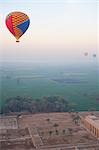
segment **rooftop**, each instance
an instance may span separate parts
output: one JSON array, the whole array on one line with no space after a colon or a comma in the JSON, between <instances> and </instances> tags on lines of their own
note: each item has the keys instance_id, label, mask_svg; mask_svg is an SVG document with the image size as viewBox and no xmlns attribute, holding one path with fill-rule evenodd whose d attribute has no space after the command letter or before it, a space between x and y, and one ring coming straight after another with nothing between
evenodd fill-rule
<instances>
[{"instance_id":1,"label":"rooftop","mask_svg":"<svg viewBox=\"0 0 99 150\"><path fill-rule=\"evenodd\" d=\"M97 128L99 129L99 117L98 117L94 115L89 115L85 117L85 121L86 120L96 127Z\"/></svg>"}]
</instances>

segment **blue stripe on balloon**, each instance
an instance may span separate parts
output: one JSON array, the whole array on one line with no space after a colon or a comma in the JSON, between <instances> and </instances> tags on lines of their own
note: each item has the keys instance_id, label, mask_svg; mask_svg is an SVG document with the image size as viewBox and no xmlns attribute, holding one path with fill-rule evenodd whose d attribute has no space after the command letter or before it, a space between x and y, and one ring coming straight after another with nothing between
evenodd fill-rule
<instances>
[{"instance_id":1,"label":"blue stripe on balloon","mask_svg":"<svg viewBox=\"0 0 99 150\"><path fill-rule=\"evenodd\" d=\"M24 34L28 28L30 23L30 20L29 19L27 20L21 24L17 26L23 33Z\"/></svg>"}]
</instances>

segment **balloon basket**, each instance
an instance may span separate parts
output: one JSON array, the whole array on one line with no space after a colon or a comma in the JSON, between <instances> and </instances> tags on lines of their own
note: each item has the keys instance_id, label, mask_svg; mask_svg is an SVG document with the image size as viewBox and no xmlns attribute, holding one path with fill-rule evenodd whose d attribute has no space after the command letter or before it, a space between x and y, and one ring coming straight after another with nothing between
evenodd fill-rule
<instances>
[{"instance_id":1,"label":"balloon basket","mask_svg":"<svg viewBox=\"0 0 99 150\"><path fill-rule=\"evenodd\" d=\"M21 41L17 40L16 40L17 43Z\"/></svg>"}]
</instances>

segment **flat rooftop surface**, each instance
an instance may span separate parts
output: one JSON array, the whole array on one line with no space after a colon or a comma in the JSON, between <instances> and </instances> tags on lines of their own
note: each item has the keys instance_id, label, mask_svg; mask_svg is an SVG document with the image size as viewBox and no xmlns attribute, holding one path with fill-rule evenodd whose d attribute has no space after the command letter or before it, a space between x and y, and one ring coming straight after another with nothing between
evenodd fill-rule
<instances>
[{"instance_id":1,"label":"flat rooftop surface","mask_svg":"<svg viewBox=\"0 0 99 150\"><path fill-rule=\"evenodd\" d=\"M89 115L85 117L85 120L89 122L91 124L98 129L99 129L99 117L98 117L94 115Z\"/></svg>"}]
</instances>

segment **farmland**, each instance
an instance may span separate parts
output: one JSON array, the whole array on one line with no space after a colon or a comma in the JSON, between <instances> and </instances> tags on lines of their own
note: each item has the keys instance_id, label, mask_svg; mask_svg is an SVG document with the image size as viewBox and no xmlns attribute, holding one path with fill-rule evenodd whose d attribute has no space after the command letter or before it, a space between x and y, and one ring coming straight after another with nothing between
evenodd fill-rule
<instances>
[{"instance_id":1,"label":"farmland","mask_svg":"<svg viewBox=\"0 0 99 150\"><path fill-rule=\"evenodd\" d=\"M98 71L99 71L97 67L93 65L93 67L91 64L87 65L55 65L57 66L52 65L52 66L44 64L26 64L26 67L24 63L23 65L12 63L14 64L7 64L2 66L0 70L0 80L1 84L0 89L0 104L2 107L5 103L6 99L10 97L21 96L36 98L41 98L45 96L55 96L55 95L64 97L73 105L74 105L76 110L87 110L91 108L95 108L99 111L99 86Z\"/></svg>"}]
</instances>

